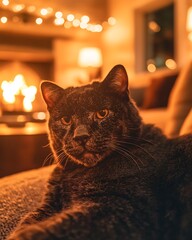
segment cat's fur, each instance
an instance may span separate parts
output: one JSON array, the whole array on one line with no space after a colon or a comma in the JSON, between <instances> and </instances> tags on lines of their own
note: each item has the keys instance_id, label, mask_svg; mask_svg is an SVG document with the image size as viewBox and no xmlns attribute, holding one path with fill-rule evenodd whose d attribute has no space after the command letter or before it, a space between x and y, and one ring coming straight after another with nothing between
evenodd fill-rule
<instances>
[{"instance_id":1,"label":"cat's fur","mask_svg":"<svg viewBox=\"0 0 192 240\"><path fill-rule=\"evenodd\" d=\"M103 82L94 82L89 85L73 88L63 89L50 82L42 82L42 93L48 108L50 115L49 123L50 141L57 165L49 181L48 191L41 207L24 219L16 231L8 239L38 239L42 240L53 239L78 239L87 240L95 239L100 240L104 239L153 240L174 240L178 239L183 240L192 239L192 135L185 136L174 139L167 139L157 127L143 123L135 106L129 95L128 88L128 79L124 66L118 65L112 69Z\"/></svg>"}]
</instances>

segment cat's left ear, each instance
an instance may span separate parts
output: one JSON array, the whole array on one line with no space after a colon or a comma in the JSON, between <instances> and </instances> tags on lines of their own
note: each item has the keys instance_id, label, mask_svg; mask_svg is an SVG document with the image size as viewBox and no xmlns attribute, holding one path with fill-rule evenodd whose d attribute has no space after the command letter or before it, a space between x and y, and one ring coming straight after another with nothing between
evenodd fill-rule
<instances>
[{"instance_id":1,"label":"cat's left ear","mask_svg":"<svg viewBox=\"0 0 192 240\"><path fill-rule=\"evenodd\" d=\"M106 78L104 79L103 83L107 89L108 88L109 88L117 92L122 93L127 93L128 91L128 76L126 71L123 65L115 65L108 74Z\"/></svg>"},{"instance_id":2,"label":"cat's left ear","mask_svg":"<svg viewBox=\"0 0 192 240\"><path fill-rule=\"evenodd\" d=\"M64 93L64 89L53 83L49 81L43 81L41 84L41 89L42 95L47 105L48 110L50 110L54 107L58 100Z\"/></svg>"}]
</instances>

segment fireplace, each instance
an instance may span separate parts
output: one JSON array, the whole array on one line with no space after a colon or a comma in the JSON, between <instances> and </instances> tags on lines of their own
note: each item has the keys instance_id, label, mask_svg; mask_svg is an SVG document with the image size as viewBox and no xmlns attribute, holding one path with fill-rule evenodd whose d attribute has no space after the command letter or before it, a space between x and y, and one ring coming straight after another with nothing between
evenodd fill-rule
<instances>
[{"instance_id":1,"label":"fireplace","mask_svg":"<svg viewBox=\"0 0 192 240\"><path fill-rule=\"evenodd\" d=\"M51 156L48 142L46 118L46 107L42 99L39 87L41 80L45 79L41 72L42 71L48 72L49 64L39 63L11 61L0 61L0 111L0 160L0 177L19 172L43 166L49 164L50 158L46 156Z\"/></svg>"},{"instance_id":2,"label":"fireplace","mask_svg":"<svg viewBox=\"0 0 192 240\"><path fill-rule=\"evenodd\" d=\"M46 119L46 110L45 105L41 97L41 94L39 90L39 86L42 79L35 70L29 66L31 65L20 62L13 62L15 61L4 64L0 71L0 106L1 111L0 116L0 123L4 123L10 127L23 127L28 122L44 122Z\"/></svg>"}]
</instances>

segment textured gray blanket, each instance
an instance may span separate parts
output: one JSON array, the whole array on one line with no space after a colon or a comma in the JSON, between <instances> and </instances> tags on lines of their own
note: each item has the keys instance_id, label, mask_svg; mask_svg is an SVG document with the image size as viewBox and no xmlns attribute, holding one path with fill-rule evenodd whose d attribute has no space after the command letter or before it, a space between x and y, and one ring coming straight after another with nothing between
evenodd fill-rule
<instances>
[{"instance_id":1,"label":"textured gray blanket","mask_svg":"<svg viewBox=\"0 0 192 240\"><path fill-rule=\"evenodd\" d=\"M37 207L41 203L42 197L46 189L46 183L49 176L54 167L55 166L48 166L50 167L45 167L12 175L12 176L5 177L0 179L0 240L4 240L10 233L15 227L23 216Z\"/></svg>"}]
</instances>

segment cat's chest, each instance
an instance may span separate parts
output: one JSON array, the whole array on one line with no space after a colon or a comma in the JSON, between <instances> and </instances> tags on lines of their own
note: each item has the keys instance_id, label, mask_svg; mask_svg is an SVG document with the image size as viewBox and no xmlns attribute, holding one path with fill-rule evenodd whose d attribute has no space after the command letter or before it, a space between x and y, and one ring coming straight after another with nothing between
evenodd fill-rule
<instances>
[{"instance_id":1,"label":"cat's chest","mask_svg":"<svg viewBox=\"0 0 192 240\"><path fill-rule=\"evenodd\" d=\"M144 197L145 193L147 196L151 190L150 191L150 186L147 180L142 179L137 176L138 177L127 177L123 176L123 177L119 176L118 178L110 178L106 176L107 177L100 178L96 178L85 176L83 177L72 177L74 178L69 177L64 181L63 182L62 187L65 193L65 194L69 195L69 198L73 201L87 199L91 200L92 198L96 199L105 196L118 196L116 197L123 196L127 198L128 198L135 195L136 196L140 195L140 192ZM64 190L66 189L67 191Z\"/></svg>"}]
</instances>

